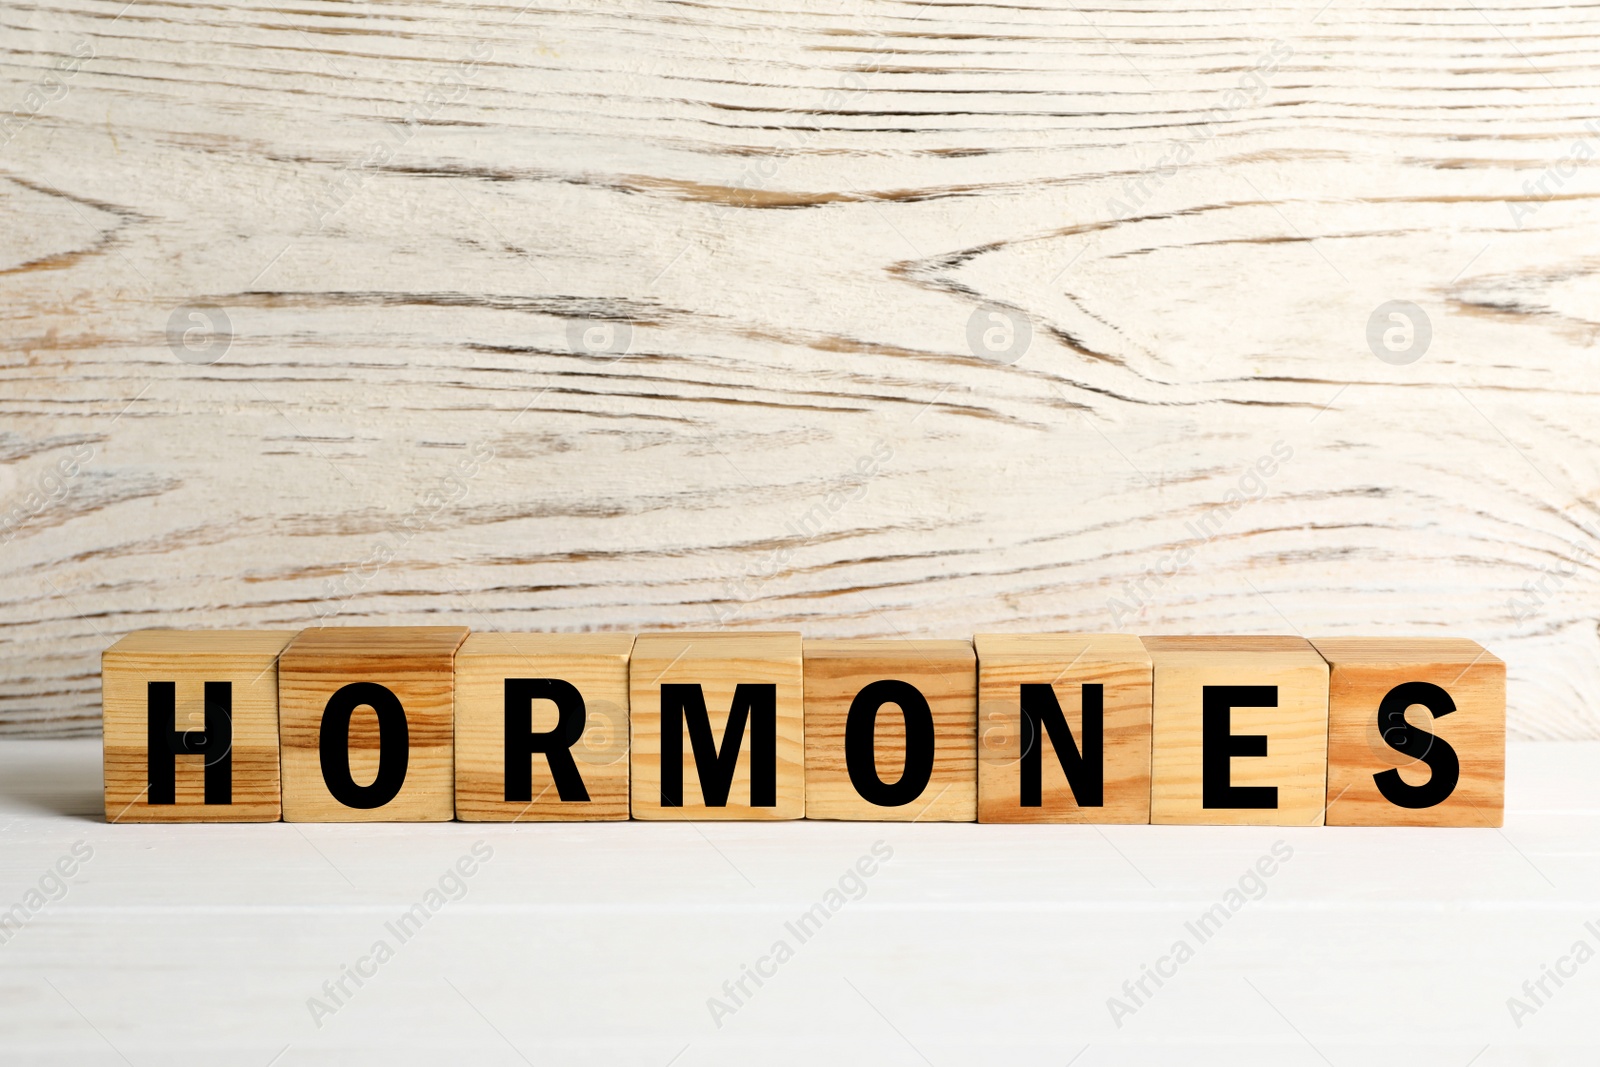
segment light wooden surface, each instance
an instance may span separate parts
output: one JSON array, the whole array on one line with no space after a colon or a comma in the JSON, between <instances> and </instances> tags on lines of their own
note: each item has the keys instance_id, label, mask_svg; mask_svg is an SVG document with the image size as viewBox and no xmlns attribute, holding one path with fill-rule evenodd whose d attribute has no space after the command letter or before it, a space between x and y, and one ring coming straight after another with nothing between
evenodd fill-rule
<instances>
[{"instance_id":1,"label":"light wooden surface","mask_svg":"<svg viewBox=\"0 0 1600 1067\"><path fill-rule=\"evenodd\" d=\"M974 821L977 816L977 668L971 641L809 640L803 644L804 665L806 818L892 821ZM854 699L866 687L881 680L901 681L914 687L926 703L933 730L932 762L923 790L905 805L883 806L864 799L853 784L846 758L847 724ZM907 772L907 712L890 702L878 708L873 729L874 774L885 784L899 783Z\"/></svg>"},{"instance_id":2,"label":"light wooden surface","mask_svg":"<svg viewBox=\"0 0 1600 1067\"><path fill-rule=\"evenodd\" d=\"M1328 780L1326 821L1337 825L1499 826L1503 817L1505 729L1505 664L1477 643L1462 639L1408 639L1316 638L1312 644L1329 664ZM1372 776L1395 768L1405 786L1423 786L1436 775L1428 762L1402 753L1384 738L1377 713L1385 697L1396 685L1409 682L1430 683L1447 693L1455 709L1440 717L1418 707L1411 708L1405 722L1450 746L1460 774L1452 794L1432 807L1404 809L1384 798Z\"/></svg>"},{"instance_id":3,"label":"light wooden surface","mask_svg":"<svg viewBox=\"0 0 1600 1067\"><path fill-rule=\"evenodd\" d=\"M0 14L0 637L0 728L14 734L98 730L98 652L139 626L467 622L479 629L795 628L811 636L958 637L994 630L1463 634L1507 661L1514 735L1600 737L1595 497L1599 482L1594 101L1600 92L1600 23L1584 5L1299 3L1196 9L1138 3L975 7L889 2L730 4L295 6L42 1ZM1429 348L1408 366L1376 357L1368 322L1390 300L1414 301L1428 317Z\"/></svg>"},{"instance_id":4,"label":"light wooden surface","mask_svg":"<svg viewBox=\"0 0 1600 1067\"><path fill-rule=\"evenodd\" d=\"M444 821L454 819L454 654L468 634L463 627L389 627L333 626L303 630L285 649L279 661L281 759L284 819L297 822ZM325 716L331 697L350 684L377 684L391 692L403 714L408 754L403 782L390 800L378 807L356 808L341 802L330 789L321 753ZM361 788L377 785L381 773L380 746L385 734L376 708L364 702L351 712L346 735L350 782Z\"/></svg>"},{"instance_id":5,"label":"light wooden surface","mask_svg":"<svg viewBox=\"0 0 1600 1067\"><path fill-rule=\"evenodd\" d=\"M1152 677L1151 659L1138 637L1121 634L1089 635L1063 634L1004 635L982 633L974 638L979 664L978 803L981 822L1023 822L1148 823L1150 816ZM1053 687L1065 723L1080 753L1084 750L1082 685L1102 685L1102 804L1098 807L1079 807L1050 736L1024 727L1019 688L1023 684L1045 684ZM1041 745L1039 807L1020 807L1021 761L1025 748Z\"/></svg>"},{"instance_id":6,"label":"light wooden surface","mask_svg":"<svg viewBox=\"0 0 1600 1067\"><path fill-rule=\"evenodd\" d=\"M490 632L469 634L455 656L455 810L457 819L473 821L611 820L629 818L629 660L634 638L625 634L554 634ZM529 800L506 801L506 684L507 678L558 679L573 685L583 700L583 729L569 756L589 799L568 801L559 794L548 757L542 754L532 755ZM529 710L533 732L555 731L559 722L557 707L551 700L534 700Z\"/></svg>"},{"instance_id":7,"label":"light wooden surface","mask_svg":"<svg viewBox=\"0 0 1600 1067\"><path fill-rule=\"evenodd\" d=\"M798 632L733 633L688 632L638 635L629 661L630 778L631 816L643 820L784 820L804 818L805 800L802 642ZM697 685L704 703L712 744L721 758L731 743L738 747L725 804L708 804L701 787L701 771L690 736L689 711L683 713L680 724L682 780L681 804L666 806L662 789L662 686ZM747 710L743 733L727 736L734 698L740 685L773 687L775 804L753 806L752 762L755 715Z\"/></svg>"},{"instance_id":8,"label":"light wooden surface","mask_svg":"<svg viewBox=\"0 0 1600 1067\"><path fill-rule=\"evenodd\" d=\"M1600 913L1600 744L1511 745L1505 829L1012 826L840 823L106 826L99 809L99 744L80 741L0 743L0 902L17 903L65 858L78 873L17 932L0 931L0 1061L37 1067L392 1064L573 1065L662 1067L1029 1064L1111 1067L1179 1063L1218 1067L1528 1067L1593 1061L1595 960L1583 965L1533 1013L1513 1021L1506 1002L1566 956ZM1185 938L1195 955L1118 1027L1107 1005ZM714 1021L707 1004L782 939L795 951L733 1014ZM396 950L332 1015L314 1018L307 1002L370 955L379 938ZM1246 902L1202 945L1187 928L1245 880ZM387 929L443 883L442 903L404 945ZM803 944L787 929L833 891L843 902ZM1269 879L1246 879L1275 848L1293 850Z\"/></svg>"},{"instance_id":9,"label":"light wooden surface","mask_svg":"<svg viewBox=\"0 0 1600 1067\"><path fill-rule=\"evenodd\" d=\"M1329 667L1305 639L1281 636L1176 636L1147 638L1143 642L1152 662L1151 819L1153 823L1236 825L1323 825L1326 803ZM1277 802L1269 808L1207 806L1203 786L1203 693L1207 686L1275 687L1273 703L1232 705L1229 717L1229 735L1264 739L1265 751L1229 759L1228 785L1243 789L1275 788Z\"/></svg>"},{"instance_id":10,"label":"light wooden surface","mask_svg":"<svg viewBox=\"0 0 1600 1067\"><path fill-rule=\"evenodd\" d=\"M103 700L104 802L107 820L132 822L197 821L240 822L277 820L281 816L278 657L295 635L294 631L203 631L147 630L128 634L102 655ZM204 767L221 752L175 756L173 804L149 803L150 768L148 762L150 708L148 686L152 682L174 682L174 731L206 730L205 684L224 681L230 685L230 804L205 804Z\"/></svg>"}]
</instances>

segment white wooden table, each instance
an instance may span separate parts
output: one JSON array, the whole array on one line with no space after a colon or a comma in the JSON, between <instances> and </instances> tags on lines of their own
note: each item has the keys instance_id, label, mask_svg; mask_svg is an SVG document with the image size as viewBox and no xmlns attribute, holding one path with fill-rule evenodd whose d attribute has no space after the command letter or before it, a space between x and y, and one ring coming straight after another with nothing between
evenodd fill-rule
<instances>
[{"instance_id":1,"label":"white wooden table","mask_svg":"<svg viewBox=\"0 0 1600 1067\"><path fill-rule=\"evenodd\" d=\"M0 1062L35 1065L562 1064L1067 1064L1390 1065L1448 1067L1594 1062L1600 961L1585 964L1517 1027L1506 1004L1582 939L1600 949L1600 828L1599 743L1517 743L1510 748L1507 827L1502 831L837 824L149 827L105 824L100 811L97 743L80 740L0 744L0 907L19 901L77 841L92 851L65 889L0 946ZM1278 844L1293 852L1203 944L1189 928ZM492 854L402 943L389 928L473 848ZM892 854L802 942L787 926L816 904L877 844ZM1184 939L1194 951L1149 998L1115 1024L1106 1002ZM394 949L332 1013L315 1020L308 1002L382 941ZM772 976L735 1005L722 986L758 964ZM737 1010L714 1021L707 1000L716 996ZM794 955L761 963L781 938Z\"/></svg>"}]
</instances>

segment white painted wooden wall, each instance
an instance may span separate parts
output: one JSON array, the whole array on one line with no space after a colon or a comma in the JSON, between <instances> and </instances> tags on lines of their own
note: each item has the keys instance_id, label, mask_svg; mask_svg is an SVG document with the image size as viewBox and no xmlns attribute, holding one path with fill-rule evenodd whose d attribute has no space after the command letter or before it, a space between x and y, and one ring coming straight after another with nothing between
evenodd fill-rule
<instances>
[{"instance_id":1,"label":"white painted wooden wall","mask_svg":"<svg viewBox=\"0 0 1600 1067\"><path fill-rule=\"evenodd\" d=\"M1600 737L1599 530L1600 12L1540 2L1183 7L1118 0L1090 7L888 2L766 3L189 4L138 0L48 0L0 5L0 628L0 730L13 734L97 731L99 650L133 627L455 622L502 629L798 627L810 635L964 635L991 629L1464 634L1508 660L1515 736ZM1421 309L1398 321L1373 314L1390 300Z\"/></svg>"}]
</instances>

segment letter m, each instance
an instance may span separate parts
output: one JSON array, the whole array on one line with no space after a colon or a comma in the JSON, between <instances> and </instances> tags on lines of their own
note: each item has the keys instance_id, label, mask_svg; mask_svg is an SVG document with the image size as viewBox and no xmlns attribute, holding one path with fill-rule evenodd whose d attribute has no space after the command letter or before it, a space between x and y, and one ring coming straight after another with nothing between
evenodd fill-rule
<instances>
[{"instance_id":1,"label":"letter m","mask_svg":"<svg viewBox=\"0 0 1600 1067\"><path fill-rule=\"evenodd\" d=\"M750 759L750 807L776 807L776 684L737 684L720 746L715 742L701 684L662 684L661 689L661 802L663 807L683 807L683 733L687 725L704 804L708 807L726 807L748 722L751 742Z\"/></svg>"}]
</instances>

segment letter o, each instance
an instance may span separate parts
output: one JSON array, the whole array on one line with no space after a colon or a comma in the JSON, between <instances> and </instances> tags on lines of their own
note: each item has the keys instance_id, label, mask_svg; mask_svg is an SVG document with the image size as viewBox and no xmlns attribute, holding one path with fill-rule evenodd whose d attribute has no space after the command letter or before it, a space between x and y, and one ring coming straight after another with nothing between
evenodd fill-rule
<instances>
[{"instance_id":1,"label":"letter o","mask_svg":"<svg viewBox=\"0 0 1600 1067\"><path fill-rule=\"evenodd\" d=\"M326 704L321 723L319 745L321 768L324 782L333 798L347 807L366 810L381 807L394 799L404 784L409 760L409 731L405 711L400 701L387 687L371 682L354 682L337 690ZM373 782L366 786L357 785L353 779L349 759L349 729L353 711L360 706L371 706L377 715L380 739L378 772Z\"/></svg>"},{"instance_id":2,"label":"letter o","mask_svg":"<svg viewBox=\"0 0 1600 1067\"><path fill-rule=\"evenodd\" d=\"M875 805L885 807L904 806L920 797L930 780L934 762L935 736L931 711L925 698L914 686L900 680L878 680L862 688L852 702L847 719L845 735L846 765L852 785L862 798ZM905 761L900 779L893 783L885 783L877 773L874 741L877 717L883 704L897 704L905 721L906 737Z\"/></svg>"}]
</instances>

